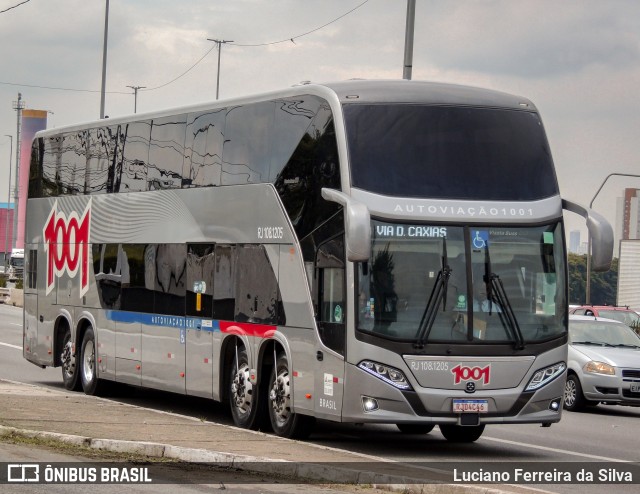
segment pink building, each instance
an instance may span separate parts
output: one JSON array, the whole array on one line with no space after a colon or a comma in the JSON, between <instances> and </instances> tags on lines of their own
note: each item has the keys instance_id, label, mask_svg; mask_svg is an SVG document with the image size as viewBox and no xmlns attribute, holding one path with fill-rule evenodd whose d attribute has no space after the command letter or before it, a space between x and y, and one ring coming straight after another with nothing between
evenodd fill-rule
<instances>
[{"instance_id":1,"label":"pink building","mask_svg":"<svg viewBox=\"0 0 640 494\"><path fill-rule=\"evenodd\" d=\"M12 207L7 209L7 203L0 203L0 252L2 255L2 263L4 263L5 253L10 252L13 244L12 232L14 211Z\"/></svg>"}]
</instances>

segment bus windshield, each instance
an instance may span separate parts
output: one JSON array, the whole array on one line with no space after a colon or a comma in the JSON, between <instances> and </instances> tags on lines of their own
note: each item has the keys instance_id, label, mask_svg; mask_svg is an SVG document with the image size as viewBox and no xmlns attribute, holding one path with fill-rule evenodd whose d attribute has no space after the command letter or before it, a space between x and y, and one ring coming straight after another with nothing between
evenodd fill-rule
<instances>
[{"instance_id":1,"label":"bus windshield","mask_svg":"<svg viewBox=\"0 0 640 494\"><path fill-rule=\"evenodd\" d=\"M551 155L539 115L535 112L489 108L395 104L346 104L344 108L352 185L363 190L385 195L417 198L513 201L533 201L559 194Z\"/></svg>"},{"instance_id":2,"label":"bus windshield","mask_svg":"<svg viewBox=\"0 0 640 494\"><path fill-rule=\"evenodd\" d=\"M390 223L372 220L372 254L366 269L359 268L358 298L359 302L357 329L385 338L424 344L432 342L487 343L507 343L522 347L527 343L544 341L566 333L565 316L566 308L564 254L561 225L557 223L546 226L524 227L482 226L437 226Z\"/></svg>"}]
</instances>

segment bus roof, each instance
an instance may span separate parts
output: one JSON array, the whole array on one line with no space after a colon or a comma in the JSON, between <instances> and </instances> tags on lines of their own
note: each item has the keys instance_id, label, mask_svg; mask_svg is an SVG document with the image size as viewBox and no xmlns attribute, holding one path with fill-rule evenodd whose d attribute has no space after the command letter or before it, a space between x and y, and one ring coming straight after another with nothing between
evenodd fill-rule
<instances>
[{"instance_id":1,"label":"bus roof","mask_svg":"<svg viewBox=\"0 0 640 494\"><path fill-rule=\"evenodd\" d=\"M125 116L92 121L37 132L36 137L42 137L80 129L114 125L153 118L163 117L183 113L203 111L215 108L219 108L305 94L317 95L338 103L399 103L476 106L537 111L532 102L525 98L493 90L461 85L421 81L395 80L374 80L355 79L344 81L318 84L306 82L285 89L240 97L167 109L146 113L133 114Z\"/></svg>"}]
</instances>

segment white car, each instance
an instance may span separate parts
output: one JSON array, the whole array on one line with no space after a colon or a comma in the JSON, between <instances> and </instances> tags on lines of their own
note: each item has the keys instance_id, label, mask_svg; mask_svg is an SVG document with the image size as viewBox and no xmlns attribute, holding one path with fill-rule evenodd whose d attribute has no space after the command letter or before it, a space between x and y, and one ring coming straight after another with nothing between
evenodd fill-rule
<instances>
[{"instance_id":1,"label":"white car","mask_svg":"<svg viewBox=\"0 0 640 494\"><path fill-rule=\"evenodd\" d=\"M640 406L640 337L626 325L616 321L595 317L570 315L569 320L569 341L567 378L564 396L564 408L571 411L577 411L588 405L596 405L600 403Z\"/></svg>"}]
</instances>

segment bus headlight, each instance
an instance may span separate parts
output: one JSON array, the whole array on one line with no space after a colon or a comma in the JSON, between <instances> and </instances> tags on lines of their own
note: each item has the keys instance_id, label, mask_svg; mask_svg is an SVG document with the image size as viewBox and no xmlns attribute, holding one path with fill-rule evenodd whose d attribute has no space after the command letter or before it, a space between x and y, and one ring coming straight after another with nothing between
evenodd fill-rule
<instances>
[{"instance_id":1,"label":"bus headlight","mask_svg":"<svg viewBox=\"0 0 640 494\"><path fill-rule=\"evenodd\" d=\"M592 373L608 375L615 375L615 367L605 363L596 361L589 361L584 367L584 371L588 373Z\"/></svg>"},{"instance_id":2,"label":"bus headlight","mask_svg":"<svg viewBox=\"0 0 640 494\"><path fill-rule=\"evenodd\" d=\"M548 367L536 371L526 388L525 391L531 391L539 389L553 380L564 372L566 368L566 364L564 362L560 362Z\"/></svg>"},{"instance_id":3,"label":"bus headlight","mask_svg":"<svg viewBox=\"0 0 640 494\"><path fill-rule=\"evenodd\" d=\"M402 371L390 366L371 361L365 360L359 363L358 367L368 373L401 390L411 390L412 388Z\"/></svg>"}]
</instances>

